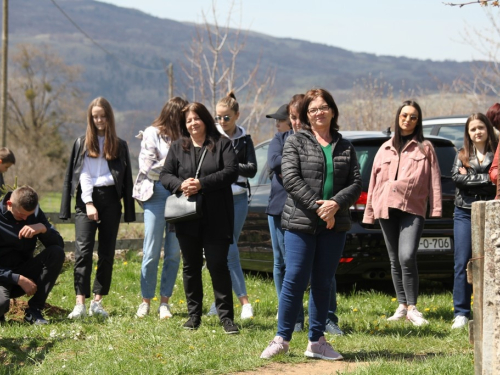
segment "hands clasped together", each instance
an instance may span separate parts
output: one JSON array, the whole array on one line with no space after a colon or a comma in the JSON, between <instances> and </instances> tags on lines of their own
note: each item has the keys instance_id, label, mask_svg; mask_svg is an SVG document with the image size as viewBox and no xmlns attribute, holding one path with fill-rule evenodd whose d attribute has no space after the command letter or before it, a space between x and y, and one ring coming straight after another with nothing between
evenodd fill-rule
<instances>
[{"instance_id":1,"label":"hands clasped together","mask_svg":"<svg viewBox=\"0 0 500 375\"><path fill-rule=\"evenodd\" d=\"M184 195L188 197L197 194L201 188L201 185L198 179L193 178L189 178L185 180L184 180L180 187L180 189L183 193Z\"/></svg>"},{"instance_id":2,"label":"hands clasped together","mask_svg":"<svg viewBox=\"0 0 500 375\"><path fill-rule=\"evenodd\" d=\"M317 215L327 223L326 228L331 229L335 226L335 215L340 207L335 201L331 200L319 200L315 202L320 206L316 211Z\"/></svg>"}]
</instances>

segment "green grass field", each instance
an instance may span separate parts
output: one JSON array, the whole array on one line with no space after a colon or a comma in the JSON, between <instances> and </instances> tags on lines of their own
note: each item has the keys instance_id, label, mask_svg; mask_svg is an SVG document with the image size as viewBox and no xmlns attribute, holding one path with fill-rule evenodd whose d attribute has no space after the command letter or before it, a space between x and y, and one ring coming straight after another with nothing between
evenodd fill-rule
<instances>
[{"instance_id":1,"label":"green grass field","mask_svg":"<svg viewBox=\"0 0 500 375\"><path fill-rule=\"evenodd\" d=\"M30 326L20 322L22 313L8 315L9 322L0 330L0 374L116 374L221 374L258 368L270 362L258 358L261 352L275 335L277 302L272 278L266 276L246 275L247 289L255 311L255 319L240 321L241 306L235 304L236 322L241 329L241 335L225 335L216 317L203 317L201 329L193 332L181 328L187 318L185 297L183 293L181 271L178 276L172 299L174 318L160 322L155 312L142 320L133 316L140 302L140 259L135 252L129 252L123 259L116 259L111 293L103 302L111 317L104 321L94 317L79 321L70 321L66 317L74 305L72 264L66 265L48 301L53 308L46 312L52 323L46 326ZM358 291L354 287L338 294L340 325L347 334L342 337L327 336L335 349L342 353L346 361L369 363L358 367L353 374L473 374L473 353L466 330L450 331L453 315L451 293L441 288L424 287L418 305L430 322L428 326L417 328L406 322L389 323L384 319L396 309L397 303L390 292L367 290ZM289 356L280 356L272 361L291 364L308 361L303 355L307 342L307 331L294 335ZM205 289L204 308L205 312L213 299L208 272L204 270ZM153 301L152 312L156 311L160 301ZM21 304L26 300L23 296L17 303ZM307 312L307 299L304 303Z\"/></svg>"},{"instance_id":2,"label":"green grass field","mask_svg":"<svg viewBox=\"0 0 500 375\"><path fill-rule=\"evenodd\" d=\"M104 321L94 317L79 321L71 321L66 318L75 303L73 284L72 264L67 263L47 302L52 307L44 313L51 321L50 325L38 327L22 324L23 308L27 298L20 298L7 316L8 322L0 328L0 374L224 374L259 368L273 362L289 364L311 361L302 356L307 344L307 331L295 334L291 343L289 355L278 357L270 361L260 360L259 355L276 333L277 298L272 278L268 276L247 274L246 279L249 298L254 307L255 318L244 322L238 318L242 308L235 302L235 320L241 330L241 335L225 335L216 317L203 317L201 329L193 332L182 329L182 325L188 317L180 270L172 299L174 318L160 322L155 312L160 301L153 301L152 314L142 320L134 317L140 301L140 275L141 259L134 250L116 259L111 294L104 299L104 305L111 317ZM346 333L345 337L327 336L333 347L343 355L346 361L364 364L355 368L353 374L447 374L460 375L473 373L473 347L469 344L467 330L450 330L453 315L452 293L437 284L422 283L418 307L430 322L428 326L418 328L406 322L387 322L386 318L398 307L392 287L375 290L365 287L350 286L341 288L338 298L338 313L341 327ZM40 203L45 212L59 212L60 194L44 194ZM204 270L204 310L207 311L213 299L209 274ZM132 237L143 234L140 224L122 226L123 236ZM74 236L73 226L64 224L58 228L67 240ZM303 302L307 313L307 295Z\"/></svg>"}]
</instances>

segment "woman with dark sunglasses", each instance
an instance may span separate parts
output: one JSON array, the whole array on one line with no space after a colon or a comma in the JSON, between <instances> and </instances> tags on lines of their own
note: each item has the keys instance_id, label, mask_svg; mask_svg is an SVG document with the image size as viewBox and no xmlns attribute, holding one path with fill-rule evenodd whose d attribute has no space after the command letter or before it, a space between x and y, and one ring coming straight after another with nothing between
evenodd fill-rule
<instances>
[{"instance_id":1,"label":"woman with dark sunglasses","mask_svg":"<svg viewBox=\"0 0 500 375\"><path fill-rule=\"evenodd\" d=\"M417 264L417 252L426 214L427 202L429 200L431 217L440 217L442 212L440 171L436 154L431 143L424 140L423 133L421 108L416 102L408 100L402 103L396 114L394 136L380 147L375 157L372 169L365 212L363 219L364 223L372 224L378 218L384 236L390 260L392 277L399 305L394 315L387 319L391 321L407 318L415 327L429 323L416 308L419 283Z\"/></svg>"}]
</instances>

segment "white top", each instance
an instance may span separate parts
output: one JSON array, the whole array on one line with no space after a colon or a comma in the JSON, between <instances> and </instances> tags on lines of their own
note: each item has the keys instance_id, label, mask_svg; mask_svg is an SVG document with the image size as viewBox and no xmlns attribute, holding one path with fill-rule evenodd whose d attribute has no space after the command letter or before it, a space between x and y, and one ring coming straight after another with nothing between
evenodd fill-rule
<instances>
[{"instance_id":1,"label":"white top","mask_svg":"<svg viewBox=\"0 0 500 375\"><path fill-rule=\"evenodd\" d=\"M113 177L109 169L107 161L103 158L102 152L104 145L104 136L98 136L98 138L100 153L99 157L95 158L88 157L86 153L83 163L82 171L80 175L80 182L82 190L81 198L84 203L93 202L92 195L94 187L111 186L115 184Z\"/></svg>"}]
</instances>

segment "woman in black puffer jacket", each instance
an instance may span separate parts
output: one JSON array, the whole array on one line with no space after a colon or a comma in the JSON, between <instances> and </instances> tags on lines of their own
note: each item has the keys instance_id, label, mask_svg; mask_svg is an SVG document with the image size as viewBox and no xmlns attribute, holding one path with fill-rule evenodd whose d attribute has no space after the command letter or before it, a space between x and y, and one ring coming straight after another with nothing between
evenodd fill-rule
<instances>
[{"instance_id":1,"label":"woman in black puffer jacket","mask_svg":"<svg viewBox=\"0 0 500 375\"><path fill-rule=\"evenodd\" d=\"M286 270L279 302L277 335L262 354L260 358L270 358L277 354L287 351L304 293L310 279L311 285L309 303L309 341L305 356L333 360L337 360L342 358L324 338L332 281L344 247L347 231L350 227L349 207L355 203L361 192L361 180L357 158L353 145L339 134L337 122L339 114L338 109L330 93L322 89L313 89L306 93L300 113L300 119L303 125L302 130L288 138L284 147L282 162L283 183L288 195L282 217L282 226L285 230Z\"/></svg>"}]
</instances>

